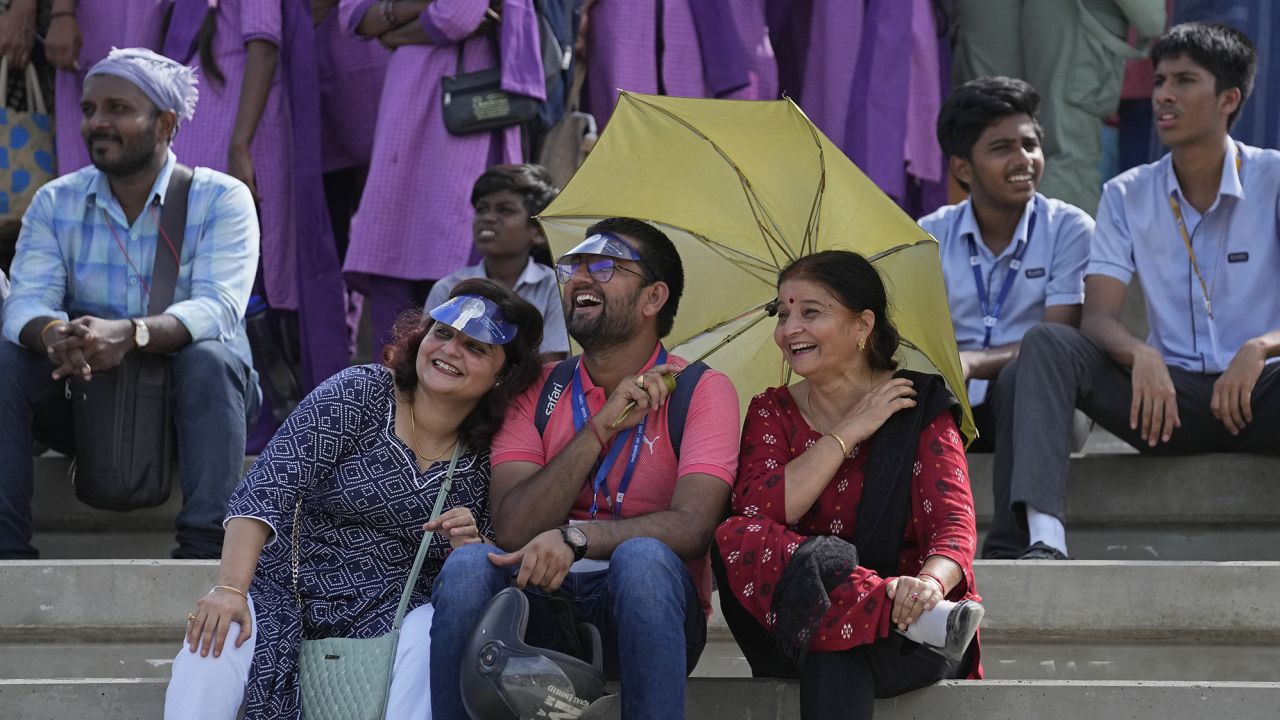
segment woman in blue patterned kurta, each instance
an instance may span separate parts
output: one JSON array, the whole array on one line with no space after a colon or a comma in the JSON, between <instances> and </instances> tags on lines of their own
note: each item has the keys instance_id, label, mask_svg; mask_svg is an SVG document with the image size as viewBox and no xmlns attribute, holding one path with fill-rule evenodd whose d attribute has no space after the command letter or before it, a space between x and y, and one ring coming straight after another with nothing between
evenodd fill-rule
<instances>
[{"instance_id":1,"label":"woman in blue patterned kurta","mask_svg":"<svg viewBox=\"0 0 1280 720\"><path fill-rule=\"evenodd\" d=\"M414 677L427 653L430 588L451 547L489 539L489 441L500 425L508 402L536 379L542 326L540 312L510 291L486 279L459 283L448 302L427 315L402 316L395 343L387 347L383 364L350 367L324 382L296 408L234 492L227 511L227 530L217 586L199 600L190 618L186 647L179 651L167 696L166 717L234 718L243 701L248 719L301 717L297 662L300 638L342 637L369 638L387 634L425 527L436 532L415 588L396 660L396 674L406 681L392 683L390 708L409 705L415 714L430 712L419 696L429 677ZM426 526L456 443L463 447L442 516ZM295 600L292 561L295 513L300 559L296 579L301 605ZM468 304L487 309L484 317L458 309Z\"/></svg>"}]
</instances>

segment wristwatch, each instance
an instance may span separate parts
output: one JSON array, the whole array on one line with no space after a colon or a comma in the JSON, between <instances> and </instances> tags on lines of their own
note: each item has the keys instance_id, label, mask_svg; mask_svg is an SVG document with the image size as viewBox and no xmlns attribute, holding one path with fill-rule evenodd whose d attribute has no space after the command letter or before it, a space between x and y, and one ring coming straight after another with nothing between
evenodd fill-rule
<instances>
[{"instance_id":1,"label":"wristwatch","mask_svg":"<svg viewBox=\"0 0 1280 720\"><path fill-rule=\"evenodd\" d=\"M145 323L140 319L135 318L131 320L134 325L134 332L133 337L136 347L140 349L144 348L149 344L150 338L149 330Z\"/></svg>"},{"instance_id":2,"label":"wristwatch","mask_svg":"<svg viewBox=\"0 0 1280 720\"><path fill-rule=\"evenodd\" d=\"M565 543L573 550L574 558L575 562L582 559L586 556L588 544L587 537L581 528L571 525L563 525L559 530Z\"/></svg>"}]
</instances>

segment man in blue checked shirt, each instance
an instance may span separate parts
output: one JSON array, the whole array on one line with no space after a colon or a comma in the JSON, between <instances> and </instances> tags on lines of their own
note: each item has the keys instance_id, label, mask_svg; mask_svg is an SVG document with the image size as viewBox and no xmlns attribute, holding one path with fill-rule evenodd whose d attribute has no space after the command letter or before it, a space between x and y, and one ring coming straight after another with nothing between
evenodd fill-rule
<instances>
[{"instance_id":1,"label":"man in blue checked shirt","mask_svg":"<svg viewBox=\"0 0 1280 720\"><path fill-rule=\"evenodd\" d=\"M1132 169L1105 184L1088 268L1081 332L1061 325L1041 325L1024 336L1013 385L1012 419L998 427L994 485L1009 487L1015 509L1035 507L1047 520L1029 528L1030 549L1043 558L1066 559L1064 517L1069 473L1066 427L1075 407L1142 452L1165 455L1210 452L1280 453L1280 362L1280 313L1280 153L1247 146L1230 138L1229 130L1252 89L1257 54L1245 34L1220 24L1190 23L1174 27L1155 43L1150 54L1155 67L1152 101L1158 134L1172 152L1154 163ZM1140 275L1151 332L1145 341L1134 337L1118 319L1129 282L1135 273Z\"/></svg>"},{"instance_id":2,"label":"man in blue checked shirt","mask_svg":"<svg viewBox=\"0 0 1280 720\"><path fill-rule=\"evenodd\" d=\"M1036 192L1045 164L1037 113L1040 95L1025 81L1004 77L974 79L954 89L938 113L937 134L953 175L971 195L964 202L943 208L920 220L921 227L937 238L949 304L969 396L980 435L969 451L989 452L995 447L996 427L1012 412L1005 389L1012 385L1012 361L1018 354L1025 333L1042 322L1078 327L1084 294L1084 274L1095 223L1083 210ZM996 489L996 515L983 550L986 557L1019 557L1028 543L1012 508L1007 487Z\"/></svg>"},{"instance_id":3,"label":"man in blue checked shirt","mask_svg":"<svg viewBox=\"0 0 1280 720\"><path fill-rule=\"evenodd\" d=\"M193 115L197 93L194 74L183 66L143 49L115 50L88 72L83 91L81 132L94 164L42 186L25 215L11 272L12 291L5 305L0 360L0 477L0 558L35 558L30 515L33 486L32 437L61 450L75 450L66 380L74 374L90 381L95 373L116 367L130 351L169 355L184 503L178 518L176 558L219 558L225 503L242 470L247 417L255 415L259 399L243 319L258 261L259 232L251 192L238 180L202 167L193 172L174 300L162 314L146 316L155 252L173 252L159 225L169 179L177 160L169 147L180 123Z\"/></svg>"}]
</instances>

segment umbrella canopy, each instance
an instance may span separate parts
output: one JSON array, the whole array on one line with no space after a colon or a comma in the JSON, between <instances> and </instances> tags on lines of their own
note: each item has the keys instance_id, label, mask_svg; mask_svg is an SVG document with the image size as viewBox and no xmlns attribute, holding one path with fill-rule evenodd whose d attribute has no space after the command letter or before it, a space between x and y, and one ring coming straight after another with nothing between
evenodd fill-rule
<instances>
[{"instance_id":1,"label":"umbrella canopy","mask_svg":"<svg viewBox=\"0 0 1280 720\"><path fill-rule=\"evenodd\" d=\"M734 332L749 327L726 348L709 357L707 363L731 376L745 405L755 392L791 381L772 335L774 321L763 319L763 306L776 297L776 274L793 259L822 250L847 249L868 257L884 278L890 300L890 317L904 339L897 357L905 368L941 374L964 406L963 433L975 437L943 282L937 243L876 186L789 100L763 102L681 98L624 93L597 145L561 193L538 218L556 257L581 241L587 227L602 218L620 216L644 219L661 227L677 245L684 265L686 286L668 348L691 359Z\"/></svg>"}]
</instances>

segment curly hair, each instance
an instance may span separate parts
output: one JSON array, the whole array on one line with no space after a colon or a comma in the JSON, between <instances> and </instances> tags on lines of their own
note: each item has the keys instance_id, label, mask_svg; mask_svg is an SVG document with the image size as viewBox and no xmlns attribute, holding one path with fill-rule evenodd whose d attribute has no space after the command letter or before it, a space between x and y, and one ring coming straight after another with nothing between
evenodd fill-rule
<instances>
[{"instance_id":1,"label":"curly hair","mask_svg":"<svg viewBox=\"0 0 1280 720\"><path fill-rule=\"evenodd\" d=\"M502 425L509 403L532 384L539 377L541 369L539 354L543 331L543 318L536 308L513 291L491 280L477 278L461 281L449 296L474 295L489 299L498 306L506 320L517 327L516 338L502 347L505 355L503 367L498 376L499 383L484 394L460 426L459 434L469 448L486 448ZM383 350L382 364L392 371L398 390L410 394L415 391L419 380L416 368L417 355L427 332L435 322L423 310L413 309L399 315L394 327L394 338Z\"/></svg>"}]
</instances>

